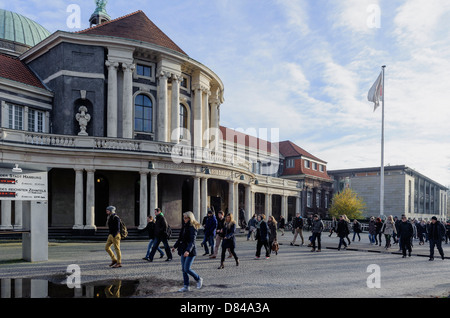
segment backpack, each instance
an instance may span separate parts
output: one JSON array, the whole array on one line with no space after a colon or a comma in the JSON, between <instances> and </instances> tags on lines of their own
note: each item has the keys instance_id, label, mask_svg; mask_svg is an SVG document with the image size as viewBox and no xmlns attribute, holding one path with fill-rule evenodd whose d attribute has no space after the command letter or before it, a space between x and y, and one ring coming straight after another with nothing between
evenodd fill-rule
<instances>
[{"instance_id":1,"label":"backpack","mask_svg":"<svg viewBox=\"0 0 450 318\"><path fill-rule=\"evenodd\" d=\"M167 224L166 232L167 236L168 241L170 239L172 234L172 230L170 226Z\"/></svg>"},{"instance_id":2,"label":"backpack","mask_svg":"<svg viewBox=\"0 0 450 318\"><path fill-rule=\"evenodd\" d=\"M120 234L122 239L127 237L128 235L128 231L126 226L122 219L120 217Z\"/></svg>"}]
</instances>

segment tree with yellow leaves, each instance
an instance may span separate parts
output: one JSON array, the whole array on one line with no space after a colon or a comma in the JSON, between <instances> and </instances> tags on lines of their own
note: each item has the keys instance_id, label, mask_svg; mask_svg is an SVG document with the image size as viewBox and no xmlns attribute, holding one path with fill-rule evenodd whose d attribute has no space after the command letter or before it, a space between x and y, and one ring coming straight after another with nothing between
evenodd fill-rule
<instances>
[{"instance_id":1,"label":"tree with yellow leaves","mask_svg":"<svg viewBox=\"0 0 450 318\"><path fill-rule=\"evenodd\" d=\"M343 192L338 193L333 196L332 203L330 209L330 215L337 217L344 214L350 219L360 219L366 207L366 206L362 198L359 197L356 192L349 188L346 188Z\"/></svg>"}]
</instances>

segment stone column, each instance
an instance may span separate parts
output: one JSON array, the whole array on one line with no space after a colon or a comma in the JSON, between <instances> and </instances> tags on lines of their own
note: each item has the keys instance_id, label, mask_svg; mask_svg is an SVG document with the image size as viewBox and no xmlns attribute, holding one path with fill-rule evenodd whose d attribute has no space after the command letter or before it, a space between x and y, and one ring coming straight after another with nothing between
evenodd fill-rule
<instances>
[{"instance_id":1,"label":"stone column","mask_svg":"<svg viewBox=\"0 0 450 318\"><path fill-rule=\"evenodd\" d=\"M87 170L86 191L86 224L83 229L96 229L95 222L95 170Z\"/></svg>"},{"instance_id":2,"label":"stone column","mask_svg":"<svg viewBox=\"0 0 450 318\"><path fill-rule=\"evenodd\" d=\"M229 190L228 197L228 211L234 214L235 199L235 195L234 186L235 182L233 181L228 181Z\"/></svg>"},{"instance_id":3,"label":"stone column","mask_svg":"<svg viewBox=\"0 0 450 318\"><path fill-rule=\"evenodd\" d=\"M193 142L194 147L202 147L203 143L202 140L203 136L202 127L203 127L202 120L202 94L203 96L202 90L200 86L196 86L194 89L194 109L193 113L194 123L193 131L191 128L191 135ZM193 137L192 134L192 130L193 132Z\"/></svg>"},{"instance_id":4,"label":"stone column","mask_svg":"<svg viewBox=\"0 0 450 318\"><path fill-rule=\"evenodd\" d=\"M11 221L11 213L12 201L8 200L2 200L1 203L1 219L0 230L9 230L13 229L13 227Z\"/></svg>"},{"instance_id":5,"label":"stone column","mask_svg":"<svg viewBox=\"0 0 450 318\"><path fill-rule=\"evenodd\" d=\"M301 193L303 192L299 192L299 193L296 197L296 214L298 214L302 215L301 210Z\"/></svg>"},{"instance_id":6,"label":"stone column","mask_svg":"<svg viewBox=\"0 0 450 318\"><path fill-rule=\"evenodd\" d=\"M173 143L178 143L180 138L181 133L179 127L180 129L180 84L183 78L177 75L172 75L172 87L171 110L171 127L170 138Z\"/></svg>"},{"instance_id":7,"label":"stone column","mask_svg":"<svg viewBox=\"0 0 450 318\"><path fill-rule=\"evenodd\" d=\"M158 177L158 173L153 172L151 173L150 184L150 213L154 218L155 216L155 209L158 208L158 185L157 181Z\"/></svg>"},{"instance_id":8,"label":"stone column","mask_svg":"<svg viewBox=\"0 0 450 318\"><path fill-rule=\"evenodd\" d=\"M117 70L119 65L120 64L116 62L106 61L105 64L108 68L108 74L107 107L107 137L111 137L116 138L118 135L118 97L117 74Z\"/></svg>"},{"instance_id":9,"label":"stone column","mask_svg":"<svg viewBox=\"0 0 450 318\"><path fill-rule=\"evenodd\" d=\"M23 201L15 201L15 216L14 229L22 229L23 225L22 221L23 217Z\"/></svg>"},{"instance_id":10,"label":"stone column","mask_svg":"<svg viewBox=\"0 0 450 318\"><path fill-rule=\"evenodd\" d=\"M147 181L148 177L148 173L141 170L140 175L140 200L139 225L138 229L143 229L146 227L147 223L147 218L148 210L147 212L148 202Z\"/></svg>"},{"instance_id":11,"label":"stone column","mask_svg":"<svg viewBox=\"0 0 450 318\"><path fill-rule=\"evenodd\" d=\"M210 132L209 130L210 126L209 97L211 93L209 89L207 90L205 89L203 93L202 100L203 117L202 115L203 121L202 137L202 141L203 147L204 147L208 148L209 144L209 136ZM203 136L207 131L207 135Z\"/></svg>"},{"instance_id":12,"label":"stone column","mask_svg":"<svg viewBox=\"0 0 450 318\"><path fill-rule=\"evenodd\" d=\"M236 219L237 220L238 220L239 204L239 184L240 183L236 182L234 184L234 192L235 194L234 199L235 197L234 203L233 214Z\"/></svg>"},{"instance_id":13,"label":"stone column","mask_svg":"<svg viewBox=\"0 0 450 318\"><path fill-rule=\"evenodd\" d=\"M170 77L170 73L161 71L158 77L159 78L158 87L158 99L157 112L156 135L157 141L164 142L169 142L169 137L167 132L169 128L168 123L168 78Z\"/></svg>"},{"instance_id":14,"label":"stone column","mask_svg":"<svg viewBox=\"0 0 450 318\"><path fill-rule=\"evenodd\" d=\"M281 198L281 214L287 221L288 215L288 196L282 195Z\"/></svg>"},{"instance_id":15,"label":"stone column","mask_svg":"<svg viewBox=\"0 0 450 318\"><path fill-rule=\"evenodd\" d=\"M208 179L206 178L201 178L201 207L200 220L203 220L203 216L204 218L207 214L208 208Z\"/></svg>"},{"instance_id":16,"label":"stone column","mask_svg":"<svg viewBox=\"0 0 450 318\"><path fill-rule=\"evenodd\" d=\"M123 63L122 68L124 73L123 86L123 105L122 103L123 110L122 137L132 139L133 137L133 107L134 103L133 98L133 72L135 68L135 64L129 64Z\"/></svg>"},{"instance_id":17,"label":"stone column","mask_svg":"<svg viewBox=\"0 0 450 318\"><path fill-rule=\"evenodd\" d=\"M197 221L201 223L202 222L201 217L201 207L200 202L201 198L200 189L200 178L198 177L194 177L193 197L193 211L192 211Z\"/></svg>"},{"instance_id":18,"label":"stone column","mask_svg":"<svg viewBox=\"0 0 450 318\"><path fill-rule=\"evenodd\" d=\"M219 132L220 134L219 125L219 104L218 100L213 100L211 104L211 122L210 127L209 142L211 145L211 150L215 150L218 151L219 147L219 142L220 138Z\"/></svg>"},{"instance_id":19,"label":"stone column","mask_svg":"<svg viewBox=\"0 0 450 318\"><path fill-rule=\"evenodd\" d=\"M75 192L74 199L75 197L74 208L74 224L73 229L82 229L84 228L83 223L83 169L75 169Z\"/></svg>"},{"instance_id":20,"label":"stone column","mask_svg":"<svg viewBox=\"0 0 450 318\"><path fill-rule=\"evenodd\" d=\"M251 186L249 185L247 186L245 186L245 217L247 224L250 219L252 214L252 195Z\"/></svg>"},{"instance_id":21,"label":"stone column","mask_svg":"<svg viewBox=\"0 0 450 318\"><path fill-rule=\"evenodd\" d=\"M265 196L265 214L267 218L268 214L269 216L272 209L271 202L271 197L272 195L268 193L266 193Z\"/></svg>"}]
</instances>

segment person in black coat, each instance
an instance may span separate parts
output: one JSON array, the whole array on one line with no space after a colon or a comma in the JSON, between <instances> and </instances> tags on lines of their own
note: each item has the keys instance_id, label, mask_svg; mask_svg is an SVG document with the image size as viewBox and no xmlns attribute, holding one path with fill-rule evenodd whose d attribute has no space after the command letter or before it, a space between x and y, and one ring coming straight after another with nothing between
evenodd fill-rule
<instances>
[{"instance_id":1,"label":"person in black coat","mask_svg":"<svg viewBox=\"0 0 450 318\"><path fill-rule=\"evenodd\" d=\"M259 260L260 256L262 246L264 246L266 251L266 259L270 258L269 238L267 222L266 224L265 220L265 216L264 214L260 214L257 218L258 222L257 223L257 230L256 234L257 244L256 254L255 258Z\"/></svg>"},{"instance_id":2,"label":"person in black coat","mask_svg":"<svg viewBox=\"0 0 450 318\"><path fill-rule=\"evenodd\" d=\"M443 241L446 234L446 229L444 225L440 222L439 222L435 216L433 216L431 222L428 226L428 230L430 246L430 255L429 260L432 261L434 260L434 247L436 246L440 254L442 259L444 259L444 253L442 247L442 241Z\"/></svg>"},{"instance_id":3,"label":"person in black coat","mask_svg":"<svg viewBox=\"0 0 450 318\"><path fill-rule=\"evenodd\" d=\"M150 253L148 261L151 262L153 261L153 258L160 243L162 242L164 246L167 256L166 261L172 261L172 254L168 242L168 238L167 231L168 225L166 220L160 208L154 210L156 215L155 228L155 241L151 253Z\"/></svg>"},{"instance_id":4,"label":"person in black coat","mask_svg":"<svg viewBox=\"0 0 450 318\"><path fill-rule=\"evenodd\" d=\"M348 223L347 222L341 214L340 219L340 221L339 219L337 226L336 232L339 238L338 250L340 250L343 243L345 249L347 248L347 244L345 241L345 239L349 233Z\"/></svg>"},{"instance_id":5,"label":"person in black coat","mask_svg":"<svg viewBox=\"0 0 450 318\"><path fill-rule=\"evenodd\" d=\"M155 222L153 216L148 216L147 219L147 226L142 230L148 232L149 240L146 256L142 259L148 261L151 250L155 241ZM160 247L158 245L157 249L160 254L160 258L163 258L165 254L164 253Z\"/></svg>"},{"instance_id":6,"label":"person in black coat","mask_svg":"<svg viewBox=\"0 0 450 318\"><path fill-rule=\"evenodd\" d=\"M191 267L196 256L196 248L195 243L197 235L198 230L201 226L195 219L193 214L191 211L183 213L183 225L178 238L172 249L173 252L177 248L178 254L181 258L181 263L182 267L183 277L184 286L178 291L183 292L189 291L189 275L193 277L197 283L197 288L200 289L203 283L203 279L195 272L191 268Z\"/></svg>"},{"instance_id":7,"label":"person in black coat","mask_svg":"<svg viewBox=\"0 0 450 318\"><path fill-rule=\"evenodd\" d=\"M407 257L406 256L406 250L408 250L408 255L410 258L412 249L411 244L412 238L414 234L414 230L411 223L407 220L406 216L402 215L402 217L401 221L398 226L397 232L400 240L400 242L403 258Z\"/></svg>"},{"instance_id":8,"label":"person in black coat","mask_svg":"<svg viewBox=\"0 0 450 318\"><path fill-rule=\"evenodd\" d=\"M228 213L225 218L225 221L223 229L222 251L221 256L221 263L218 269L224 269L224 263L226 251L228 249L235 259L237 267L239 264L239 260L235 252L236 241L235 239L236 223L233 217L233 213Z\"/></svg>"}]
</instances>

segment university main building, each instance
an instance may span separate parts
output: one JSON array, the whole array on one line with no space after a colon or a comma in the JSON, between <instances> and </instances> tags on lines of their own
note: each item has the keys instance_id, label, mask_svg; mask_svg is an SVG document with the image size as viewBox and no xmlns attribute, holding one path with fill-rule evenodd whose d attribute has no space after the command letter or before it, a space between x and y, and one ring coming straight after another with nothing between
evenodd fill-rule
<instances>
[{"instance_id":1,"label":"university main building","mask_svg":"<svg viewBox=\"0 0 450 318\"><path fill-rule=\"evenodd\" d=\"M214 71L190 57L164 33L141 10L112 21L102 6L91 17L91 27L78 33L58 31L52 34L38 24L19 14L0 9L0 169L12 169L16 165L25 170L46 172L48 181L48 229L65 229L84 236L106 225L105 206L114 205L129 227L142 228L146 226L146 218L157 207L161 207L172 228L180 228L184 211L192 210L199 220L211 209L233 212L236 217L239 209L243 208L247 221L255 212L290 218L297 212L307 215L315 212L326 216L331 198L332 182L326 171L326 163L289 141L276 142L220 126L220 117L224 100L224 84ZM21 228L24 202L16 200L1 200L0 229Z\"/></svg>"}]
</instances>

